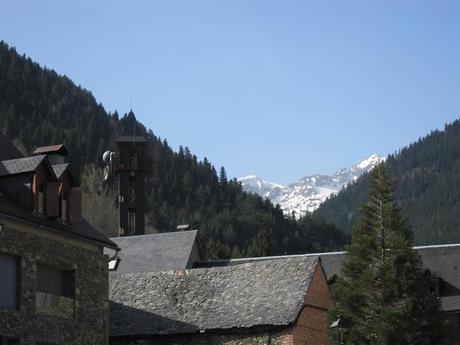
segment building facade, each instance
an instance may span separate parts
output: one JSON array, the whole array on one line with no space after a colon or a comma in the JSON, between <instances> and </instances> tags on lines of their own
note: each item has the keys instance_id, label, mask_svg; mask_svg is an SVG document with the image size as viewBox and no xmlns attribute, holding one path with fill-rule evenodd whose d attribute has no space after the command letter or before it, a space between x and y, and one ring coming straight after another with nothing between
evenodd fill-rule
<instances>
[{"instance_id":1,"label":"building facade","mask_svg":"<svg viewBox=\"0 0 460 345\"><path fill-rule=\"evenodd\" d=\"M290 345L310 344L320 345L329 343L329 324L327 316L331 303L327 281L319 257L295 258L286 257L282 259L250 262L222 267L205 267L190 269L115 274L110 276L110 345L183 345L187 344L208 345L251 345L255 344Z\"/></svg>"},{"instance_id":2,"label":"building facade","mask_svg":"<svg viewBox=\"0 0 460 345\"><path fill-rule=\"evenodd\" d=\"M66 151L60 146L57 153L57 147L42 148L39 155L0 160L0 345L20 344L25 345L81 345L85 344L104 345L108 344L108 257L104 253L104 248L111 248L115 254L117 245L92 228L81 216L81 202L79 186L65 160ZM47 158L50 151L61 157Z\"/></svg>"}]
</instances>

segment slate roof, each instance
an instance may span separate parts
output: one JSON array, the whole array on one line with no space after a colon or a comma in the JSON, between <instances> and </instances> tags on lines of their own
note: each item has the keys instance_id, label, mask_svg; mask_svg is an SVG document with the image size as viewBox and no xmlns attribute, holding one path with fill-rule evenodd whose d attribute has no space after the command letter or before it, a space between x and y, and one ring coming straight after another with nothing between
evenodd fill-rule
<instances>
[{"instance_id":1,"label":"slate roof","mask_svg":"<svg viewBox=\"0 0 460 345\"><path fill-rule=\"evenodd\" d=\"M0 161L14 159L23 157L23 154L9 141L7 137L0 133Z\"/></svg>"},{"instance_id":2,"label":"slate roof","mask_svg":"<svg viewBox=\"0 0 460 345\"><path fill-rule=\"evenodd\" d=\"M68 154L68 152L64 145L65 144L56 144L58 145L53 145L38 147L33 151L33 154L55 153Z\"/></svg>"},{"instance_id":3,"label":"slate roof","mask_svg":"<svg viewBox=\"0 0 460 345\"><path fill-rule=\"evenodd\" d=\"M443 310L455 310L460 311L460 244L448 244L446 245L418 246L414 247L420 254L423 262L423 266L441 279L441 292ZM317 256L321 257L321 262L327 278L329 280L340 274L345 252L320 253L296 255L290 257L304 257ZM268 257L224 260L196 262L194 267L215 267L234 266L250 262L281 259L290 256L281 256L277 257Z\"/></svg>"},{"instance_id":4,"label":"slate roof","mask_svg":"<svg viewBox=\"0 0 460 345\"><path fill-rule=\"evenodd\" d=\"M422 257L424 267L457 289L460 295L460 244L448 244L444 245L418 246L414 247ZM321 257L322 265L328 280L332 278L336 275L340 274L345 252L332 252L305 254L298 255L265 257L222 260L208 261L204 261L195 263L194 267L214 267L221 266L236 265L249 262L279 259L290 257L300 257L317 256Z\"/></svg>"},{"instance_id":5,"label":"slate roof","mask_svg":"<svg viewBox=\"0 0 460 345\"><path fill-rule=\"evenodd\" d=\"M460 310L460 295L456 295L458 296L452 296L442 297L441 300L441 309L446 312L451 312Z\"/></svg>"},{"instance_id":6,"label":"slate roof","mask_svg":"<svg viewBox=\"0 0 460 345\"><path fill-rule=\"evenodd\" d=\"M4 176L17 174L30 172L34 171L43 160L47 156L43 155L39 155L37 156L27 157L8 160L0 161L0 176Z\"/></svg>"},{"instance_id":7,"label":"slate roof","mask_svg":"<svg viewBox=\"0 0 460 345\"><path fill-rule=\"evenodd\" d=\"M82 238L96 242L108 248L117 249L117 245L105 236L97 231L88 223L84 219L78 224L69 225L56 222L43 217L38 216L21 208L12 202L0 192L0 216L19 221L28 222L39 228L42 227L51 231L63 233L68 235Z\"/></svg>"},{"instance_id":8,"label":"slate roof","mask_svg":"<svg viewBox=\"0 0 460 345\"><path fill-rule=\"evenodd\" d=\"M178 334L193 333L203 330L246 328L261 326L286 326L294 323L304 303L306 293L313 277L314 270L319 258L311 256L252 262L233 266L206 268L188 270L133 273L110 276L110 336Z\"/></svg>"},{"instance_id":9,"label":"slate roof","mask_svg":"<svg viewBox=\"0 0 460 345\"><path fill-rule=\"evenodd\" d=\"M419 246L414 247L421 256L424 268L435 274L442 279L442 295L460 295L460 244L452 244L448 245ZM327 277L329 279L340 273L341 268L344 257L344 252L341 253L321 254L322 263Z\"/></svg>"},{"instance_id":10,"label":"slate roof","mask_svg":"<svg viewBox=\"0 0 460 345\"><path fill-rule=\"evenodd\" d=\"M121 250L118 256L121 260L117 269L116 273L148 272L166 270L191 268L192 263L190 261L193 247L198 239L198 230L187 231L164 233L160 233L148 235L120 237L110 239L115 242Z\"/></svg>"}]
</instances>

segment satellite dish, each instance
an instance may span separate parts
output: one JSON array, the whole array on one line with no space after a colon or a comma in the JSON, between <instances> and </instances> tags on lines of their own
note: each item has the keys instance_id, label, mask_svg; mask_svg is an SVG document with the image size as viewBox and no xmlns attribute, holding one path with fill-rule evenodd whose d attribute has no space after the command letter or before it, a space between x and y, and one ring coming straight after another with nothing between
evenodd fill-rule
<instances>
[{"instance_id":1,"label":"satellite dish","mask_svg":"<svg viewBox=\"0 0 460 345\"><path fill-rule=\"evenodd\" d=\"M104 169L103 176L104 174L103 179L103 180L105 183L108 179L110 175L110 170L109 166L105 166Z\"/></svg>"},{"instance_id":2,"label":"satellite dish","mask_svg":"<svg viewBox=\"0 0 460 345\"><path fill-rule=\"evenodd\" d=\"M108 164L109 162L110 157L111 155L111 151L105 151L103 154L102 158L105 163Z\"/></svg>"}]
</instances>

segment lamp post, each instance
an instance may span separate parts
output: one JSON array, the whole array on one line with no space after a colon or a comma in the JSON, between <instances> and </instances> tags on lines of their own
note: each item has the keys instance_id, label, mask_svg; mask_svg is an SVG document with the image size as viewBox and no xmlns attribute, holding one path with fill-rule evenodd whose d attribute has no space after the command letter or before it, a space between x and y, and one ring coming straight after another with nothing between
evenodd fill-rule
<instances>
[{"instance_id":1,"label":"lamp post","mask_svg":"<svg viewBox=\"0 0 460 345\"><path fill-rule=\"evenodd\" d=\"M338 316L336 320L330 325L331 332L333 336L335 339L336 344L341 345L346 344L344 343L345 337L345 335L349 328L348 323L347 321Z\"/></svg>"}]
</instances>

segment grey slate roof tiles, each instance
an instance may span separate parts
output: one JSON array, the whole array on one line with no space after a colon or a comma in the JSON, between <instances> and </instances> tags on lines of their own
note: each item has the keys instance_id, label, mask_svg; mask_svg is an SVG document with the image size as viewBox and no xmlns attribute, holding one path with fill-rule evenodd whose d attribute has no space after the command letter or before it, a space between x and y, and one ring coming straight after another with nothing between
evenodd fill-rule
<instances>
[{"instance_id":1,"label":"grey slate roof tiles","mask_svg":"<svg viewBox=\"0 0 460 345\"><path fill-rule=\"evenodd\" d=\"M198 230L162 233L147 235L112 238L111 240L115 242L121 250L118 256L121 260L116 272L111 272L111 274L142 272L148 272L175 269L184 269L188 268L189 261L193 247L197 238Z\"/></svg>"},{"instance_id":2,"label":"grey slate roof tiles","mask_svg":"<svg viewBox=\"0 0 460 345\"><path fill-rule=\"evenodd\" d=\"M114 249L118 247L115 243L99 232L83 219L80 223L71 225L69 224L64 224L41 217L23 209L15 204L1 193L0 194L0 216L9 218L16 220L27 221L35 225L44 227L48 229L98 242L109 248ZM107 254L113 255L113 253L111 252Z\"/></svg>"},{"instance_id":3,"label":"grey slate roof tiles","mask_svg":"<svg viewBox=\"0 0 460 345\"><path fill-rule=\"evenodd\" d=\"M187 270L133 273L113 275L110 279L110 336L177 334L197 332L201 330L245 328L260 326L286 326L294 323L304 303L306 292L311 282L318 258L310 256L252 262L233 266L206 268Z\"/></svg>"},{"instance_id":4,"label":"grey slate roof tiles","mask_svg":"<svg viewBox=\"0 0 460 345\"><path fill-rule=\"evenodd\" d=\"M452 296L442 297L441 300L441 309L446 312L450 312L454 311L458 312L460 309L460 295L455 295L457 296Z\"/></svg>"},{"instance_id":5,"label":"grey slate roof tiles","mask_svg":"<svg viewBox=\"0 0 460 345\"><path fill-rule=\"evenodd\" d=\"M443 310L453 311L454 310L460 311L460 244L452 244L448 245L442 245L422 246L414 247L421 256L424 268L429 270L432 273L441 278L441 287L440 292L442 299L441 301ZM300 257L319 256L325 273L328 280L340 274L343 261L345 256L345 252L332 252L328 253L321 253L297 255L291 257ZM252 258L228 260L206 261L196 262L194 267L216 267L233 266L251 262L281 259L285 257L263 257L261 258Z\"/></svg>"},{"instance_id":6,"label":"grey slate roof tiles","mask_svg":"<svg viewBox=\"0 0 460 345\"><path fill-rule=\"evenodd\" d=\"M45 159L46 155L37 155L39 156L34 156L14 159L1 161L0 164L0 176L4 176L23 173L30 172L34 171L41 162Z\"/></svg>"}]
</instances>

